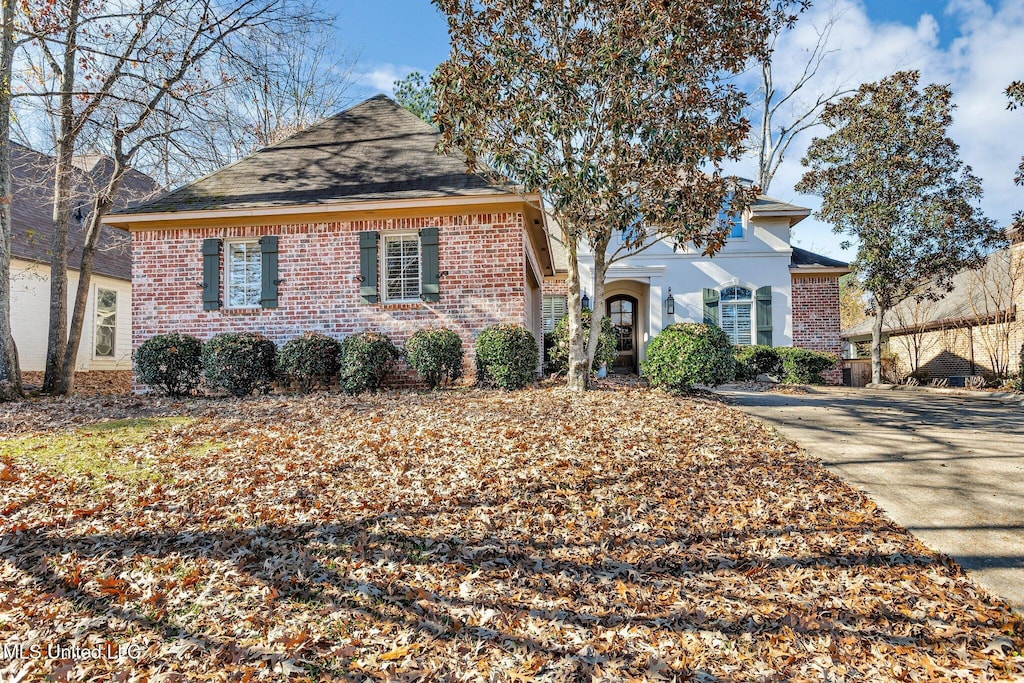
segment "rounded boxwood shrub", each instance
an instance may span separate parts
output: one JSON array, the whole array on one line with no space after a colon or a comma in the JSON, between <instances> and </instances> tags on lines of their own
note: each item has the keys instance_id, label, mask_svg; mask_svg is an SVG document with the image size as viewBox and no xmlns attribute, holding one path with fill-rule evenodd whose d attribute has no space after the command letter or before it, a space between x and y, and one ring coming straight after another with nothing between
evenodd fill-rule
<instances>
[{"instance_id":1,"label":"rounded boxwood shrub","mask_svg":"<svg viewBox=\"0 0 1024 683\"><path fill-rule=\"evenodd\" d=\"M338 374L341 346L338 341L321 333L307 332L301 336L287 341L278 352L277 367L279 375L295 383L301 393L307 393L317 388L329 388L332 379Z\"/></svg>"},{"instance_id":2,"label":"rounded boxwood shrub","mask_svg":"<svg viewBox=\"0 0 1024 683\"><path fill-rule=\"evenodd\" d=\"M754 381L760 374L766 374L775 377L780 377L782 373L782 361L776 348L765 345L755 345L751 346L735 346L735 359L736 363L735 380Z\"/></svg>"},{"instance_id":3,"label":"rounded boxwood shrub","mask_svg":"<svg viewBox=\"0 0 1024 683\"><path fill-rule=\"evenodd\" d=\"M275 375L276 347L267 337L257 333L222 333L214 336L203 345L202 352L203 373L210 388L222 389L237 397L248 395L255 391L268 392Z\"/></svg>"},{"instance_id":4,"label":"rounded boxwood shrub","mask_svg":"<svg viewBox=\"0 0 1024 683\"><path fill-rule=\"evenodd\" d=\"M202 343L194 337L178 333L171 333L154 336L142 343L135 353L135 368L140 381L147 386L158 390L171 397L181 397L192 393L200 384L202 377Z\"/></svg>"},{"instance_id":5,"label":"rounded boxwood shrub","mask_svg":"<svg viewBox=\"0 0 1024 683\"><path fill-rule=\"evenodd\" d=\"M569 345L569 317L565 316L557 322L551 336L551 343L548 349L548 370L552 372L565 373L568 369ZM601 322L601 331L598 338L598 345L594 360L592 370L598 370L603 362L610 367L616 358L616 343L615 334L610 320L606 315ZM591 310L583 310L582 319L585 345L589 337L592 317Z\"/></svg>"},{"instance_id":6,"label":"rounded boxwood shrub","mask_svg":"<svg viewBox=\"0 0 1024 683\"><path fill-rule=\"evenodd\" d=\"M462 343L457 333L449 329L427 329L415 332L405 344L405 354L407 361L421 379L426 382L431 389L456 382L462 375L463 367L463 352Z\"/></svg>"},{"instance_id":7,"label":"rounded boxwood shrub","mask_svg":"<svg viewBox=\"0 0 1024 683\"><path fill-rule=\"evenodd\" d=\"M693 384L718 385L734 379L735 364L732 346L724 332L717 326L698 323L677 323L664 328L650 343L647 350L647 358L643 365L643 373L653 386L660 386L679 391L689 389Z\"/></svg>"},{"instance_id":8,"label":"rounded boxwood shrub","mask_svg":"<svg viewBox=\"0 0 1024 683\"><path fill-rule=\"evenodd\" d=\"M393 368L401 353L388 336L382 333L367 331L346 338L341 342L338 377L342 390L350 394L356 394L379 389L385 377Z\"/></svg>"},{"instance_id":9,"label":"rounded boxwood shrub","mask_svg":"<svg viewBox=\"0 0 1024 683\"><path fill-rule=\"evenodd\" d=\"M782 361L782 382L790 384L821 384L825 381L821 373L834 367L840 361L836 355L794 347L780 347L777 351Z\"/></svg>"},{"instance_id":10,"label":"rounded boxwood shrub","mask_svg":"<svg viewBox=\"0 0 1024 683\"><path fill-rule=\"evenodd\" d=\"M511 324L496 324L481 331L476 341L476 375L478 384L510 390L520 389L536 381L539 356L537 341L531 332L524 327Z\"/></svg>"}]
</instances>

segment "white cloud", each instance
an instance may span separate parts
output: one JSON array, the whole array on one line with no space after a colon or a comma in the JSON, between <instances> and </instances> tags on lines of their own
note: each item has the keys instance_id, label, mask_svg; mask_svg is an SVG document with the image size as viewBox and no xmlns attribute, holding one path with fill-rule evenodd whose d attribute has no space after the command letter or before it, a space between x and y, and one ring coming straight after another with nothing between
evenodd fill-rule
<instances>
[{"instance_id":1,"label":"white cloud","mask_svg":"<svg viewBox=\"0 0 1024 683\"><path fill-rule=\"evenodd\" d=\"M382 92L389 95L393 95L393 86L395 81L403 78L413 71L422 70L406 65L397 65L388 63L372 65L367 71L360 72L356 76L356 85L378 93Z\"/></svg>"},{"instance_id":2,"label":"white cloud","mask_svg":"<svg viewBox=\"0 0 1024 683\"><path fill-rule=\"evenodd\" d=\"M981 0L952 0L945 8L944 21L956 21L962 34L947 46L939 45L939 26L934 16L924 13L914 25L870 21L861 0L835 0L817 5L800 20L794 30L779 39L775 60L776 81L782 87L796 79L817 39L817 32L832 11L839 16L830 38L835 51L829 55L817 79L821 90L836 84L852 87L881 78L900 69L919 69L922 73L922 83L950 83L957 107L949 134L961 147L961 156L984 181L985 195L982 205L987 215L1006 225L1015 211L1024 208L1024 192L1013 184L1012 176L1024 152L1024 114L1006 111L1005 87L1013 80L1024 79L1024 61L1019 50L1024 41L1024 2L1005 0L996 8ZM795 140L770 189L771 195L816 209L818 198L798 194L792 189L804 171L799 162L813 136L825 134L827 129L815 128ZM839 244L844 238L833 234L830 227L811 218L802 222L794 230L795 243L840 258L851 258L853 253L840 251ZM751 162L736 170L751 177Z\"/></svg>"}]
</instances>

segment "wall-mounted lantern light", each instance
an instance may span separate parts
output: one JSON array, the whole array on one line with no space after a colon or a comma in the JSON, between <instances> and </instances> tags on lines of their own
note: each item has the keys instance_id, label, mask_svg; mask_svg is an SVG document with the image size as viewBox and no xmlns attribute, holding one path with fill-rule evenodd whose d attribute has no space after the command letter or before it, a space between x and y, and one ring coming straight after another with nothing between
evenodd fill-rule
<instances>
[{"instance_id":1,"label":"wall-mounted lantern light","mask_svg":"<svg viewBox=\"0 0 1024 683\"><path fill-rule=\"evenodd\" d=\"M590 310L590 299L586 291L584 291L581 302L581 306L582 310Z\"/></svg>"},{"instance_id":2,"label":"wall-mounted lantern light","mask_svg":"<svg viewBox=\"0 0 1024 683\"><path fill-rule=\"evenodd\" d=\"M675 309L675 301L673 295L672 297L671 289L669 286L667 297L665 301L667 315L671 316L674 315Z\"/></svg>"}]
</instances>

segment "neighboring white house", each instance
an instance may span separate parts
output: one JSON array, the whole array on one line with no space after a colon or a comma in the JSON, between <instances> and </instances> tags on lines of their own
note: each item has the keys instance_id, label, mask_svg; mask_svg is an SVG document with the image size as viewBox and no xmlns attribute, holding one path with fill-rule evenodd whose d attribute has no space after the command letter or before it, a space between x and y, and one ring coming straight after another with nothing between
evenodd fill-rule
<instances>
[{"instance_id":1,"label":"neighboring white house","mask_svg":"<svg viewBox=\"0 0 1024 683\"><path fill-rule=\"evenodd\" d=\"M848 264L791 246L791 228L808 215L811 210L762 196L743 216L732 221L732 233L723 249L711 259L692 247L675 250L666 239L612 265L607 273L605 299L618 339L617 369L636 371L646 356L647 343L665 326L680 322L712 322L723 328L733 343L795 346L840 354L838 278L849 271ZM551 234L561 273L545 282L545 329L549 329L565 311L564 280L565 267L564 250L556 234ZM592 298L593 255L584 253L579 258L584 294ZM613 238L609 253L621 247L621 239Z\"/></svg>"},{"instance_id":2,"label":"neighboring white house","mask_svg":"<svg viewBox=\"0 0 1024 683\"><path fill-rule=\"evenodd\" d=\"M12 144L12 251L11 274L11 323L22 371L41 371L45 369L49 313L52 218L53 159L23 146ZM96 255L77 363L77 370L131 370L131 289L130 242L127 233L105 226ZM70 319L79 277L75 267L80 261L84 218L88 210L89 190L108 176L109 159L94 157L77 159L78 191L72 204L69 231L68 315ZM159 186L147 176L130 170L117 203L123 206L153 194Z\"/></svg>"}]
</instances>

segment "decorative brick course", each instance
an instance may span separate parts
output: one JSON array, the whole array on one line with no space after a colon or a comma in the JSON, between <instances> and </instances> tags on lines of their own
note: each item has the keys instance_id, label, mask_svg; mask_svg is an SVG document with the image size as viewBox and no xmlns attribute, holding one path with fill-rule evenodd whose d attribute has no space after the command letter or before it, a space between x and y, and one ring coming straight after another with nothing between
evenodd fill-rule
<instances>
[{"instance_id":1,"label":"decorative brick course","mask_svg":"<svg viewBox=\"0 0 1024 683\"><path fill-rule=\"evenodd\" d=\"M132 232L133 307L133 350L156 333L183 332L205 340L220 332L260 332L279 345L310 330L340 338L366 329L385 333L401 346L415 330L430 327L449 327L461 336L466 352L466 377L473 378L475 338L483 328L496 323L527 324L524 270L524 221L521 213L488 214L236 227L204 227ZM439 228L439 271L449 273L440 280L441 296L437 303L364 304L359 301L359 231L375 230L381 232L415 230L426 227ZM202 239L207 238L256 238L266 235L278 235L279 279L279 308L204 311L202 301Z\"/></svg>"},{"instance_id":2,"label":"decorative brick course","mask_svg":"<svg viewBox=\"0 0 1024 683\"><path fill-rule=\"evenodd\" d=\"M833 275L794 275L792 279L792 299L791 303L792 317L793 345L797 347L841 355L839 292L838 277ZM841 366L822 374L828 384L840 384L842 380Z\"/></svg>"}]
</instances>

